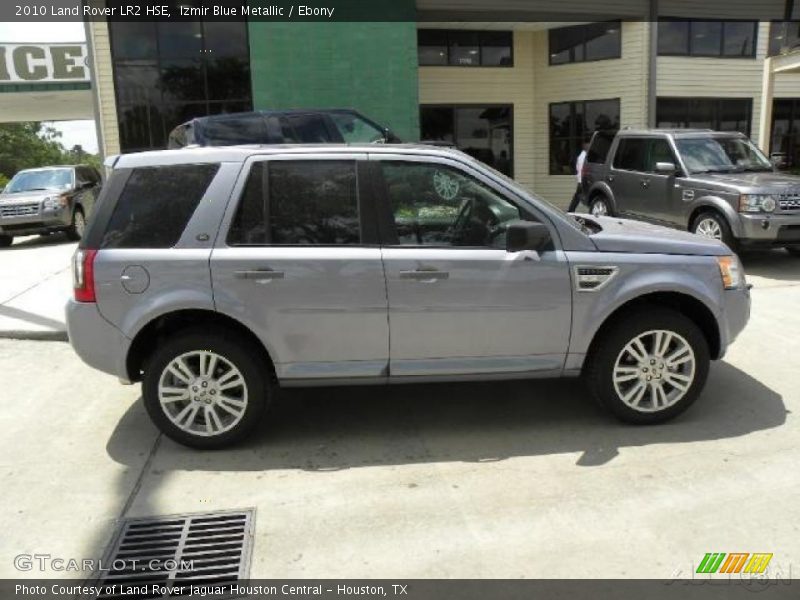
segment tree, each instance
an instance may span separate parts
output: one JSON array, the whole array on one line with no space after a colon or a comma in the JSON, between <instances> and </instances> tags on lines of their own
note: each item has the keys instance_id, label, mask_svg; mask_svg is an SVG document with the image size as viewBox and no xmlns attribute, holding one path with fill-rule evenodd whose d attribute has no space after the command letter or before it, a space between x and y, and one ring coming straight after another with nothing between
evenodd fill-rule
<instances>
[{"instance_id":1,"label":"tree","mask_svg":"<svg viewBox=\"0 0 800 600\"><path fill-rule=\"evenodd\" d=\"M99 167L99 158L95 155L89 154L78 145L67 151L60 142L61 133L49 126L45 126L40 122L24 122L22 123L8 123L0 124L0 186L4 185L16 172L22 169L39 167L57 164L87 163Z\"/></svg>"}]
</instances>

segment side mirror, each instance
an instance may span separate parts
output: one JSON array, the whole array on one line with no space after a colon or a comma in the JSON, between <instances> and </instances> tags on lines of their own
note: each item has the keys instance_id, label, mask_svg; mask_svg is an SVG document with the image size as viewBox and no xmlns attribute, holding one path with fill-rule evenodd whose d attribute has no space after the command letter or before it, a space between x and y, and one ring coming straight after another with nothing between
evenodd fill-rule
<instances>
[{"instance_id":1,"label":"side mirror","mask_svg":"<svg viewBox=\"0 0 800 600\"><path fill-rule=\"evenodd\" d=\"M676 173L677 169L675 164L671 162L656 162L655 169L656 173L664 175L673 175Z\"/></svg>"},{"instance_id":2,"label":"side mirror","mask_svg":"<svg viewBox=\"0 0 800 600\"><path fill-rule=\"evenodd\" d=\"M506 230L506 250L509 252L517 252L525 250L531 250L538 251L543 248L546 243L550 241L550 233L546 226L538 222L524 221L520 220L509 223Z\"/></svg>"}]
</instances>

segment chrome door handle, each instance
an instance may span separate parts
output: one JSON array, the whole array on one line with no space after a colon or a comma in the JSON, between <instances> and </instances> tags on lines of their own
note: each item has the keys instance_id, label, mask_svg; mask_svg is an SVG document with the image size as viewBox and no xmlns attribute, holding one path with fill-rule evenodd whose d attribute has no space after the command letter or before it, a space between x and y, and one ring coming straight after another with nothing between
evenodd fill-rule
<instances>
[{"instance_id":1,"label":"chrome door handle","mask_svg":"<svg viewBox=\"0 0 800 600\"><path fill-rule=\"evenodd\" d=\"M641 182L641 186L644 188L648 188L649 186L649 181L647 180L642 180Z\"/></svg>"},{"instance_id":2,"label":"chrome door handle","mask_svg":"<svg viewBox=\"0 0 800 600\"><path fill-rule=\"evenodd\" d=\"M613 182L614 180L614 175L609 174L606 178L608 180L606 181Z\"/></svg>"},{"instance_id":3,"label":"chrome door handle","mask_svg":"<svg viewBox=\"0 0 800 600\"><path fill-rule=\"evenodd\" d=\"M400 271L400 278L405 279L423 282L432 282L440 280L444 280L449 278L449 273L447 272L431 270L421 270L407 271Z\"/></svg>"},{"instance_id":4,"label":"chrome door handle","mask_svg":"<svg viewBox=\"0 0 800 600\"><path fill-rule=\"evenodd\" d=\"M245 270L235 271L234 276L239 279L244 279L260 281L279 279L284 279L285 273L280 271L276 271L268 268L263 269Z\"/></svg>"}]
</instances>

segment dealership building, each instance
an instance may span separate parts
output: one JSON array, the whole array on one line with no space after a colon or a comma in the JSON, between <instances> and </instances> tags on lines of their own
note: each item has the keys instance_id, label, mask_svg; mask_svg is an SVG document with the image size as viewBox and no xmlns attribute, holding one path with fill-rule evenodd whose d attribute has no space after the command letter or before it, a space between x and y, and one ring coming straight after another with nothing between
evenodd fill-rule
<instances>
[{"instance_id":1,"label":"dealership building","mask_svg":"<svg viewBox=\"0 0 800 600\"><path fill-rule=\"evenodd\" d=\"M446 140L506 173L555 203L565 206L575 188L574 163L584 138L594 131L631 127L695 127L743 131L769 152L782 154L790 165L800 166L800 60L792 53L800 41L792 0L761 0L757 2L726 1L724 21L712 2L607 0L601 13L568 17L558 1L526 2L519 0L370 0L391 15L414 14L417 19L388 22L293 22L263 20L142 22L94 21L86 24L93 72L93 93L101 150L105 155L164 147L171 128L195 116L256 109L350 107L391 128L402 140ZM546 5L563 16L561 21L539 19Z\"/></svg>"}]
</instances>

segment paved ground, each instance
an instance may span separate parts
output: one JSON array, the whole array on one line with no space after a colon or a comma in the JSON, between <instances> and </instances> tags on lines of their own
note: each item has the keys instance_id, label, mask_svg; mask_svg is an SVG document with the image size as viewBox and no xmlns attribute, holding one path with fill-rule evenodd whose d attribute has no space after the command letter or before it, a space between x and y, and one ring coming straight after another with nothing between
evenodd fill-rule
<instances>
[{"instance_id":1,"label":"paved ground","mask_svg":"<svg viewBox=\"0 0 800 600\"><path fill-rule=\"evenodd\" d=\"M68 241L62 233L46 236L32 236L16 239L12 247L0 249L0 338L19 337L45 339L66 339L64 320L64 305L71 292L70 260L77 244Z\"/></svg>"},{"instance_id":2,"label":"paved ground","mask_svg":"<svg viewBox=\"0 0 800 600\"><path fill-rule=\"evenodd\" d=\"M686 577L706 552L774 552L772 567L796 576L800 568L800 391L796 371L800 349L800 261L778 252L749 256L745 263L755 288L753 320L723 362L714 364L706 390L694 409L668 425L644 428L619 425L589 403L576 381L330 389L285 393L256 437L243 448L215 453L195 453L159 437L144 413L137 387L127 387L82 365L64 342L0 340L0 488L3 498L0 525L0 577L14 577L13 557L22 552L81 558L101 555L116 518L257 506L253 577L471 577ZM18 288L25 289L25 266L20 266ZM36 248L38 257L55 248Z\"/></svg>"}]
</instances>

